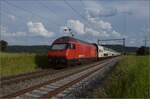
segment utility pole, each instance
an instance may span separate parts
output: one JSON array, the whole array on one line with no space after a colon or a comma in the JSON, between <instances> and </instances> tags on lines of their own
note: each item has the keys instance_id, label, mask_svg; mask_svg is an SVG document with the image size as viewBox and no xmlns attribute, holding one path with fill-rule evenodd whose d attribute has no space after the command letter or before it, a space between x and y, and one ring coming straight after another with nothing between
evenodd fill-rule
<instances>
[{"instance_id":1,"label":"utility pole","mask_svg":"<svg viewBox=\"0 0 150 99\"><path fill-rule=\"evenodd\" d=\"M145 35L144 44L146 48L147 45L147 37Z\"/></svg>"},{"instance_id":2,"label":"utility pole","mask_svg":"<svg viewBox=\"0 0 150 99\"><path fill-rule=\"evenodd\" d=\"M125 47L125 38L121 39L123 40L123 54L125 55L126 54Z\"/></svg>"}]
</instances>

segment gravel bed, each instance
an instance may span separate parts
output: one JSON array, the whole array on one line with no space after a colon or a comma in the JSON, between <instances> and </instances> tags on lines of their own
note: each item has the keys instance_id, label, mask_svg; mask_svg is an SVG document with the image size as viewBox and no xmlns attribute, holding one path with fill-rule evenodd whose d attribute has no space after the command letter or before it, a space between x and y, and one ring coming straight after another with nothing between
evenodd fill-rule
<instances>
[{"instance_id":1,"label":"gravel bed","mask_svg":"<svg viewBox=\"0 0 150 99\"><path fill-rule=\"evenodd\" d=\"M102 68L104 69L99 70L88 77L84 79L78 83L67 89L61 93L59 94L55 97L53 97L54 99L61 98L71 99L82 98L94 98L91 93L92 93L94 88L95 90L99 85L100 87L100 85L104 78L106 78L106 77L113 68L114 67L116 63L110 65L107 67Z\"/></svg>"},{"instance_id":2,"label":"gravel bed","mask_svg":"<svg viewBox=\"0 0 150 99\"><path fill-rule=\"evenodd\" d=\"M1 86L0 89L0 97L6 95L10 94L11 93L17 92L18 91L32 86L35 85L45 82L49 80L51 80L58 77L73 73L74 72L78 71L91 66L92 65L97 63L99 63L97 62L87 65L81 66L76 66L63 69L59 70L56 70L56 73L54 74L44 76L37 78L27 80L12 84L8 85ZM101 62L98 62L100 63L104 62L105 61L101 61Z\"/></svg>"}]
</instances>

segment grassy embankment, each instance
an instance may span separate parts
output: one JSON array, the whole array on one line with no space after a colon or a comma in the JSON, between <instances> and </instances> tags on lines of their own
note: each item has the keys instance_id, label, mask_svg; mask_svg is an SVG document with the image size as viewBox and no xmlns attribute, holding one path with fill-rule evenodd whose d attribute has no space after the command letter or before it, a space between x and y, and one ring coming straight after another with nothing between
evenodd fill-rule
<instances>
[{"instance_id":1,"label":"grassy embankment","mask_svg":"<svg viewBox=\"0 0 150 99\"><path fill-rule=\"evenodd\" d=\"M124 56L121 60L118 65L111 74L104 82L102 87L95 90L93 94L93 95L97 97L112 98L147 98L150 96L149 93L150 82L149 81L149 66L150 60L149 56L135 56L131 55L133 56Z\"/></svg>"},{"instance_id":2,"label":"grassy embankment","mask_svg":"<svg viewBox=\"0 0 150 99\"><path fill-rule=\"evenodd\" d=\"M47 66L48 66L47 56L44 54L39 55L32 53L33 54L29 53L0 53L0 76L5 76L14 75L22 73L35 71L41 68L43 68Z\"/></svg>"}]
</instances>

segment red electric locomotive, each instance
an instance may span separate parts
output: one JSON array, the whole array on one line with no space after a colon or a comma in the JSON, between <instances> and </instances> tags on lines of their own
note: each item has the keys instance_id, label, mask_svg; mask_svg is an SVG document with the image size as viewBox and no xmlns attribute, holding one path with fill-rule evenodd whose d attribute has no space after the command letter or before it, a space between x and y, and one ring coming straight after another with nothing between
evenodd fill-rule
<instances>
[{"instance_id":1,"label":"red electric locomotive","mask_svg":"<svg viewBox=\"0 0 150 99\"><path fill-rule=\"evenodd\" d=\"M51 48L48 53L49 62L52 64L64 64L62 63L67 64L74 63L78 62L78 63L82 61L89 60L87 61L92 60L96 60L97 58L97 47L94 45L90 43L85 42L74 38L73 37L65 36L63 37L61 37L55 40L52 44Z\"/></svg>"}]
</instances>

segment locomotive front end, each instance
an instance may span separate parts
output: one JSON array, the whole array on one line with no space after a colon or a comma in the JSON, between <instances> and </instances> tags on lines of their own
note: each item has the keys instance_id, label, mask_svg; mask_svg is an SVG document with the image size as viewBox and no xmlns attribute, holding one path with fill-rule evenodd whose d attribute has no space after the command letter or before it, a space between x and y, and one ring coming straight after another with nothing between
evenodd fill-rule
<instances>
[{"instance_id":1,"label":"locomotive front end","mask_svg":"<svg viewBox=\"0 0 150 99\"><path fill-rule=\"evenodd\" d=\"M66 47L67 49L67 44L53 44L51 47L51 48L48 53L48 58L50 63L53 64L59 64L66 63L67 59L67 52Z\"/></svg>"}]
</instances>

